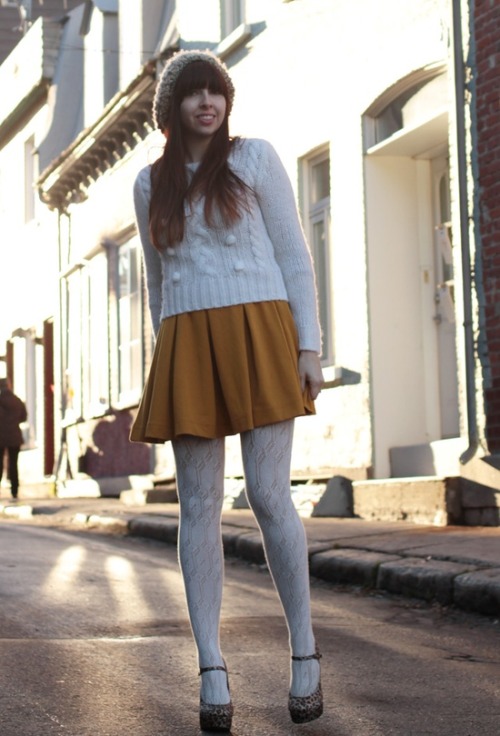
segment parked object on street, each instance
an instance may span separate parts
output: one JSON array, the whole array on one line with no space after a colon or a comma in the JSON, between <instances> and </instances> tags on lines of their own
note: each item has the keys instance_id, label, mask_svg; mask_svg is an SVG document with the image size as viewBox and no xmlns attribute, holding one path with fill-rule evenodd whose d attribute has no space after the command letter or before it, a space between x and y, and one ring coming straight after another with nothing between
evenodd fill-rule
<instances>
[{"instance_id":1,"label":"parked object on street","mask_svg":"<svg viewBox=\"0 0 500 736\"><path fill-rule=\"evenodd\" d=\"M26 406L22 400L13 393L9 379L3 377L0 381L0 483L2 478L4 458L6 452L8 457L8 475L10 480L12 497L17 499L19 486L18 463L18 456L24 440L20 426L27 418Z\"/></svg>"}]
</instances>

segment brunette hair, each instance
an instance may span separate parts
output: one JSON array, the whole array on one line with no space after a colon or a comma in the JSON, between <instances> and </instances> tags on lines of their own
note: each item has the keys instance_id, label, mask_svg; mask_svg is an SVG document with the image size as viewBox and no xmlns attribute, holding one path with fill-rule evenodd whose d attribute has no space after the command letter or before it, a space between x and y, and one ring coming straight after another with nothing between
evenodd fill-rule
<instances>
[{"instance_id":1,"label":"brunette hair","mask_svg":"<svg viewBox=\"0 0 500 736\"><path fill-rule=\"evenodd\" d=\"M196 195L203 194L205 198L204 213L208 224L213 225L214 212L217 207L225 224L230 226L241 217L241 208L246 208L249 188L229 166L228 159L231 149L237 139L230 138L228 122L229 94L223 75L214 65L204 61L193 61L182 70L175 85L167 123L167 139L163 154L152 166L151 175L152 193L149 212L150 235L153 245L159 250L180 242L184 236L185 214L185 203L190 203ZM186 152L180 115L180 103L193 90L206 88L213 94L223 94L227 103L225 118L214 136L190 183L186 171Z\"/></svg>"}]
</instances>

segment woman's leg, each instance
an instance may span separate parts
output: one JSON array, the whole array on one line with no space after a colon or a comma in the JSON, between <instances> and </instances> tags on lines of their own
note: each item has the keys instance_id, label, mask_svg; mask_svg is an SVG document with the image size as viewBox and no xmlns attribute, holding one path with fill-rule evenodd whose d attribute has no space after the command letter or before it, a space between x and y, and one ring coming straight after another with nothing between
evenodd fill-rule
<instances>
[{"instance_id":1,"label":"woman's leg","mask_svg":"<svg viewBox=\"0 0 500 736\"><path fill-rule=\"evenodd\" d=\"M224 569L224 563L221 533L221 517L224 494L224 440L183 437L172 442L176 463L177 483L180 506L179 537L178 542L179 560L184 582L190 621L198 653L200 667L224 665L219 640L219 629ZM205 703L228 703L230 699L227 686L225 673L221 671L211 671L202 675L201 696Z\"/></svg>"},{"instance_id":2,"label":"woman's leg","mask_svg":"<svg viewBox=\"0 0 500 736\"><path fill-rule=\"evenodd\" d=\"M245 472L247 497L261 530L269 568L283 607L288 627L292 654L296 656L306 656L315 653L315 643L311 621L308 559L307 542L304 527L292 501L290 483L290 468L294 421L288 421L257 428L241 435L243 460ZM292 662L291 695L305 696L314 692L318 686L320 670L318 660L307 660L303 662Z\"/></svg>"}]
</instances>

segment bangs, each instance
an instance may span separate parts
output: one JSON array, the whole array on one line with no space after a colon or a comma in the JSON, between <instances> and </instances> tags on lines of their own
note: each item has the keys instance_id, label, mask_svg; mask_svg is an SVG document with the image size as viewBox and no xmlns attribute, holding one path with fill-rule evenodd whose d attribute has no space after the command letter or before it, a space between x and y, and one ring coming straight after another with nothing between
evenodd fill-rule
<instances>
[{"instance_id":1,"label":"bangs","mask_svg":"<svg viewBox=\"0 0 500 736\"><path fill-rule=\"evenodd\" d=\"M220 72L213 64L203 61L197 61L187 65L179 75L175 88L175 96L180 101L186 96L195 90L207 89L213 94L222 94L228 101L228 90L224 78Z\"/></svg>"}]
</instances>

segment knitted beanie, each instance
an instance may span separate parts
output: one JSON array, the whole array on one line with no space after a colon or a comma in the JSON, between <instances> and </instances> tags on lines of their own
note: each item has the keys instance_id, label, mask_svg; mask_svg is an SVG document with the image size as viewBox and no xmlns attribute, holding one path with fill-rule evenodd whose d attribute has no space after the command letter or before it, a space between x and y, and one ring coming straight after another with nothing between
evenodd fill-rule
<instances>
[{"instance_id":1,"label":"knitted beanie","mask_svg":"<svg viewBox=\"0 0 500 736\"><path fill-rule=\"evenodd\" d=\"M155 125L163 131L167 126L168 119L173 92L178 78L183 69L191 63L198 61L204 61L210 63L220 71L226 83L228 92L228 99L227 112L230 113L233 104L235 89L225 64L214 54L208 50L204 51L196 50L181 50L173 55L166 64L163 70L157 86L153 103L153 118Z\"/></svg>"}]
</instances>

